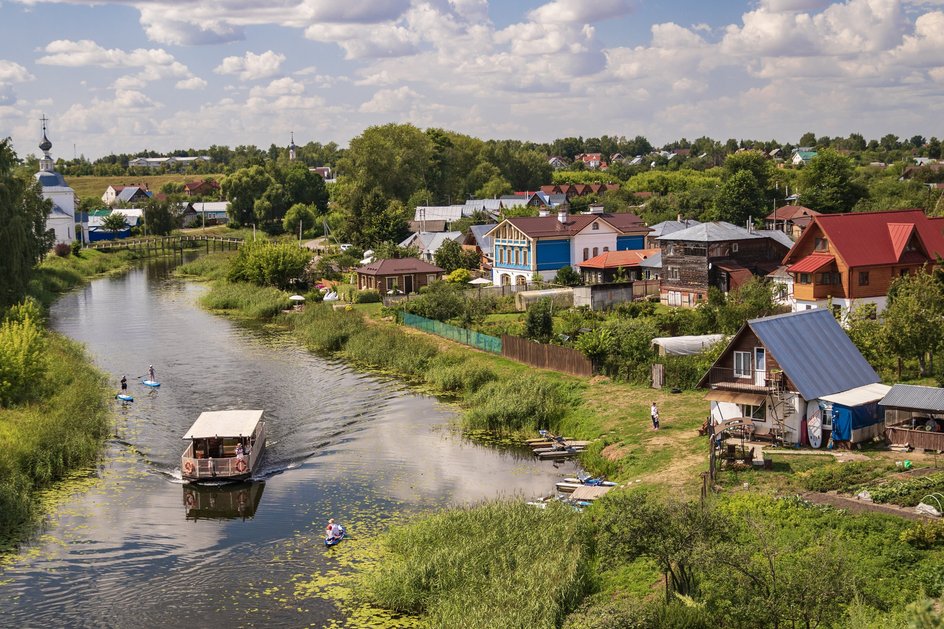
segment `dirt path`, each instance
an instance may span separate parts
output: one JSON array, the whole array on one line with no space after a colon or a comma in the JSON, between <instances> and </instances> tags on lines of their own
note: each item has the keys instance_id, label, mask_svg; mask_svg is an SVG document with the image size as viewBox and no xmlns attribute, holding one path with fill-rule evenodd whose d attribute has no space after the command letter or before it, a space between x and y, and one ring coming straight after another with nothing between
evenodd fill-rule
<instances>
[{"instance_id":1,"label":"dirt path","mask_svg":"<svg viewBox=\"0 0 944 629\"><path fill-rule=\"evenodd\" d=\"M929 521L937 519L926 515L916 513L913 508L906 508L895 505L873 503L860 500L854 497L831 493L804 492L800 494L803 499L816 504L826 505L856 513L880 513L897 516L916 521Z\"/></svg>"}]
</instances>

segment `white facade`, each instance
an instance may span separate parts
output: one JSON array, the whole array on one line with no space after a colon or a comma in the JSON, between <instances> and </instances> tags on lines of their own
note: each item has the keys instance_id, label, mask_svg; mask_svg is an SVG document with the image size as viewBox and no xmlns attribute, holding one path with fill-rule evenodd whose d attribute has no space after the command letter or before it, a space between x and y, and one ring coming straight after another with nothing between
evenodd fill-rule
<instances>
[{"instance_id":1,"label":"white facade","mask_svg":"<svg viewBox=\"0 0 944 629\"><path fill-rule=\"evenodd\" d=\"M827 308L831 305L834 309L837 307L841 308L841 321L845 321L851 310L865 304L875 304L877 314L881 313L887 306L887 296L876 296L878 297L858 298L854 299L834 297L830 300L826 299L812 300L795 300L792 309L795 312L823 308Z\"/></svg>"},{"instance_id":2,"label":"white facade","mask_svg":"<svg viewBox=\"0 0 944 629\"><path fill-rule=\"evenodd\" d=\"M784 439L785 443L799 443L801 434L800 429L800 422L806 420L807 407L818 407L815 403L810 405L797 393L788 391L782 402L778 402L775 409L771 404L772 399L768 396L765 403L766 407L763 420L753 418L754 433L758 435L766 435L779 425L775 418L780 418L784 425L785 432ZM744 405L727 402L712 401L710 407L711 420L713 424L717 424L725 420L729 420L746 416L749 409ZM786 415L787 409L791 409L790 415Z\"/></svg>"},{"instance_id":3,"label":"white facade","mask_svg":"<svg viewBox=\"0 0 944 629\"><path fill-rule=\"evenodd\" d=\"M43 123L43 140L39 147L45 154L40 161L40 170L33 177L40 183L42 197L52 202L52 207L46 219L47 229L53 230L55 243L70 244L79 237L76 233L76 198L74 190L68 186L62 176L55 171L54 162L49 152L52 145L46 136L45 117ZM87 243L87 231L86 231L85 238Z\"/></svg>"},{"instance_id":4,"label":"white facade","mask_svg":"<svg viewBox=\"0 0 944 629\"><path fill-rule=\"evenodd\" d=\"M572 268L580 263L605 252L617 250L617 240L618 232L606 222L598 219L576 234L571 240L570 260ZM583 254L586 249L586 258Z\"/></svg>"}]
</instances>

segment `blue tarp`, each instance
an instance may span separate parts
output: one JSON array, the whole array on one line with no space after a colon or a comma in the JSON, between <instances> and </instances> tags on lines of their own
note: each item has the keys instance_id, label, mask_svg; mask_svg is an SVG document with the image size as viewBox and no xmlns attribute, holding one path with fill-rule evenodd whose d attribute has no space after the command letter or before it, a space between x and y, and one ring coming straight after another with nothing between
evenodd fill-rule
<instances>
[{"instance_id":1,"label":"blue tarp","mask_svg":"<svg viewBox=\"0 0 944 629\"><path fill-rule=\"evenodd\" d=\"M89 229L89 241L91 242L111 240L130 237L131 233L130 228L120 231L99 230L95 228Z\"/></svg>"},{"instance_id":2,"label":"blue tarp","mask_svg":"<svg viewBox=\"0 0 944 629\"><path fill-rule=\"evenodd\" d=\"M853 431L868 427L883 421L883 414L877 401L853 407L849 407L833 403L832 408L832 437L834 441L852 441Z\"/></svg>"}]
</instances>

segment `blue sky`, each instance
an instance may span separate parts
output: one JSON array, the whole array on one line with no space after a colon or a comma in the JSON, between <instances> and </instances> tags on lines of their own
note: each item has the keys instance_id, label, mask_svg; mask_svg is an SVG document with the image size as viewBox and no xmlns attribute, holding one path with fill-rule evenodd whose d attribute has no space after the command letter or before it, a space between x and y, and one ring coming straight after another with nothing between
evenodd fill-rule
<instances>
[{"instance_id":1,"label":"blue sky","mask_svg":"<svg viewBox=\"0 0 944 629\"><path fill-rule=\"evenodd\" d=\"M0 0L0 137L10 135L19 154L37 152L40 114L48 115L54 156L71 157L74 152L93 158L109 153L240 144L286 144L291 130L297 142L346 142L369 125L396 122L442 127L482 137L546 140L567 135L644 135L657 144L683 137L775 139L795 142L805 130L824 135L944 136L944 0L729 0L267 0L116 0L89 6L87 0Z\"/></svg>"}]
</instances>

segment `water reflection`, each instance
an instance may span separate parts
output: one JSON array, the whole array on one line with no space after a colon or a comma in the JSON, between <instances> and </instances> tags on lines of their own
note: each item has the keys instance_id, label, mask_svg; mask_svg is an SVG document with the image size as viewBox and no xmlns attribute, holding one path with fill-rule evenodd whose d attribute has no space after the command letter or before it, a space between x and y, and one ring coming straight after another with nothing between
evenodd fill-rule
<instances>
[{"instance_id":1,"label":"water reflection","mask_svg":"<svg viewBox=\"0 0 944 629\"><path fill-rule=\"evenodd\" d=\"M232 483L221 485L213 485L191 484L183 486L183 501L187 520L223 520L238 519L245 520L254 518L262 496L265 482L248 482L246 483Z\"/></svg>"}]
</instances>

